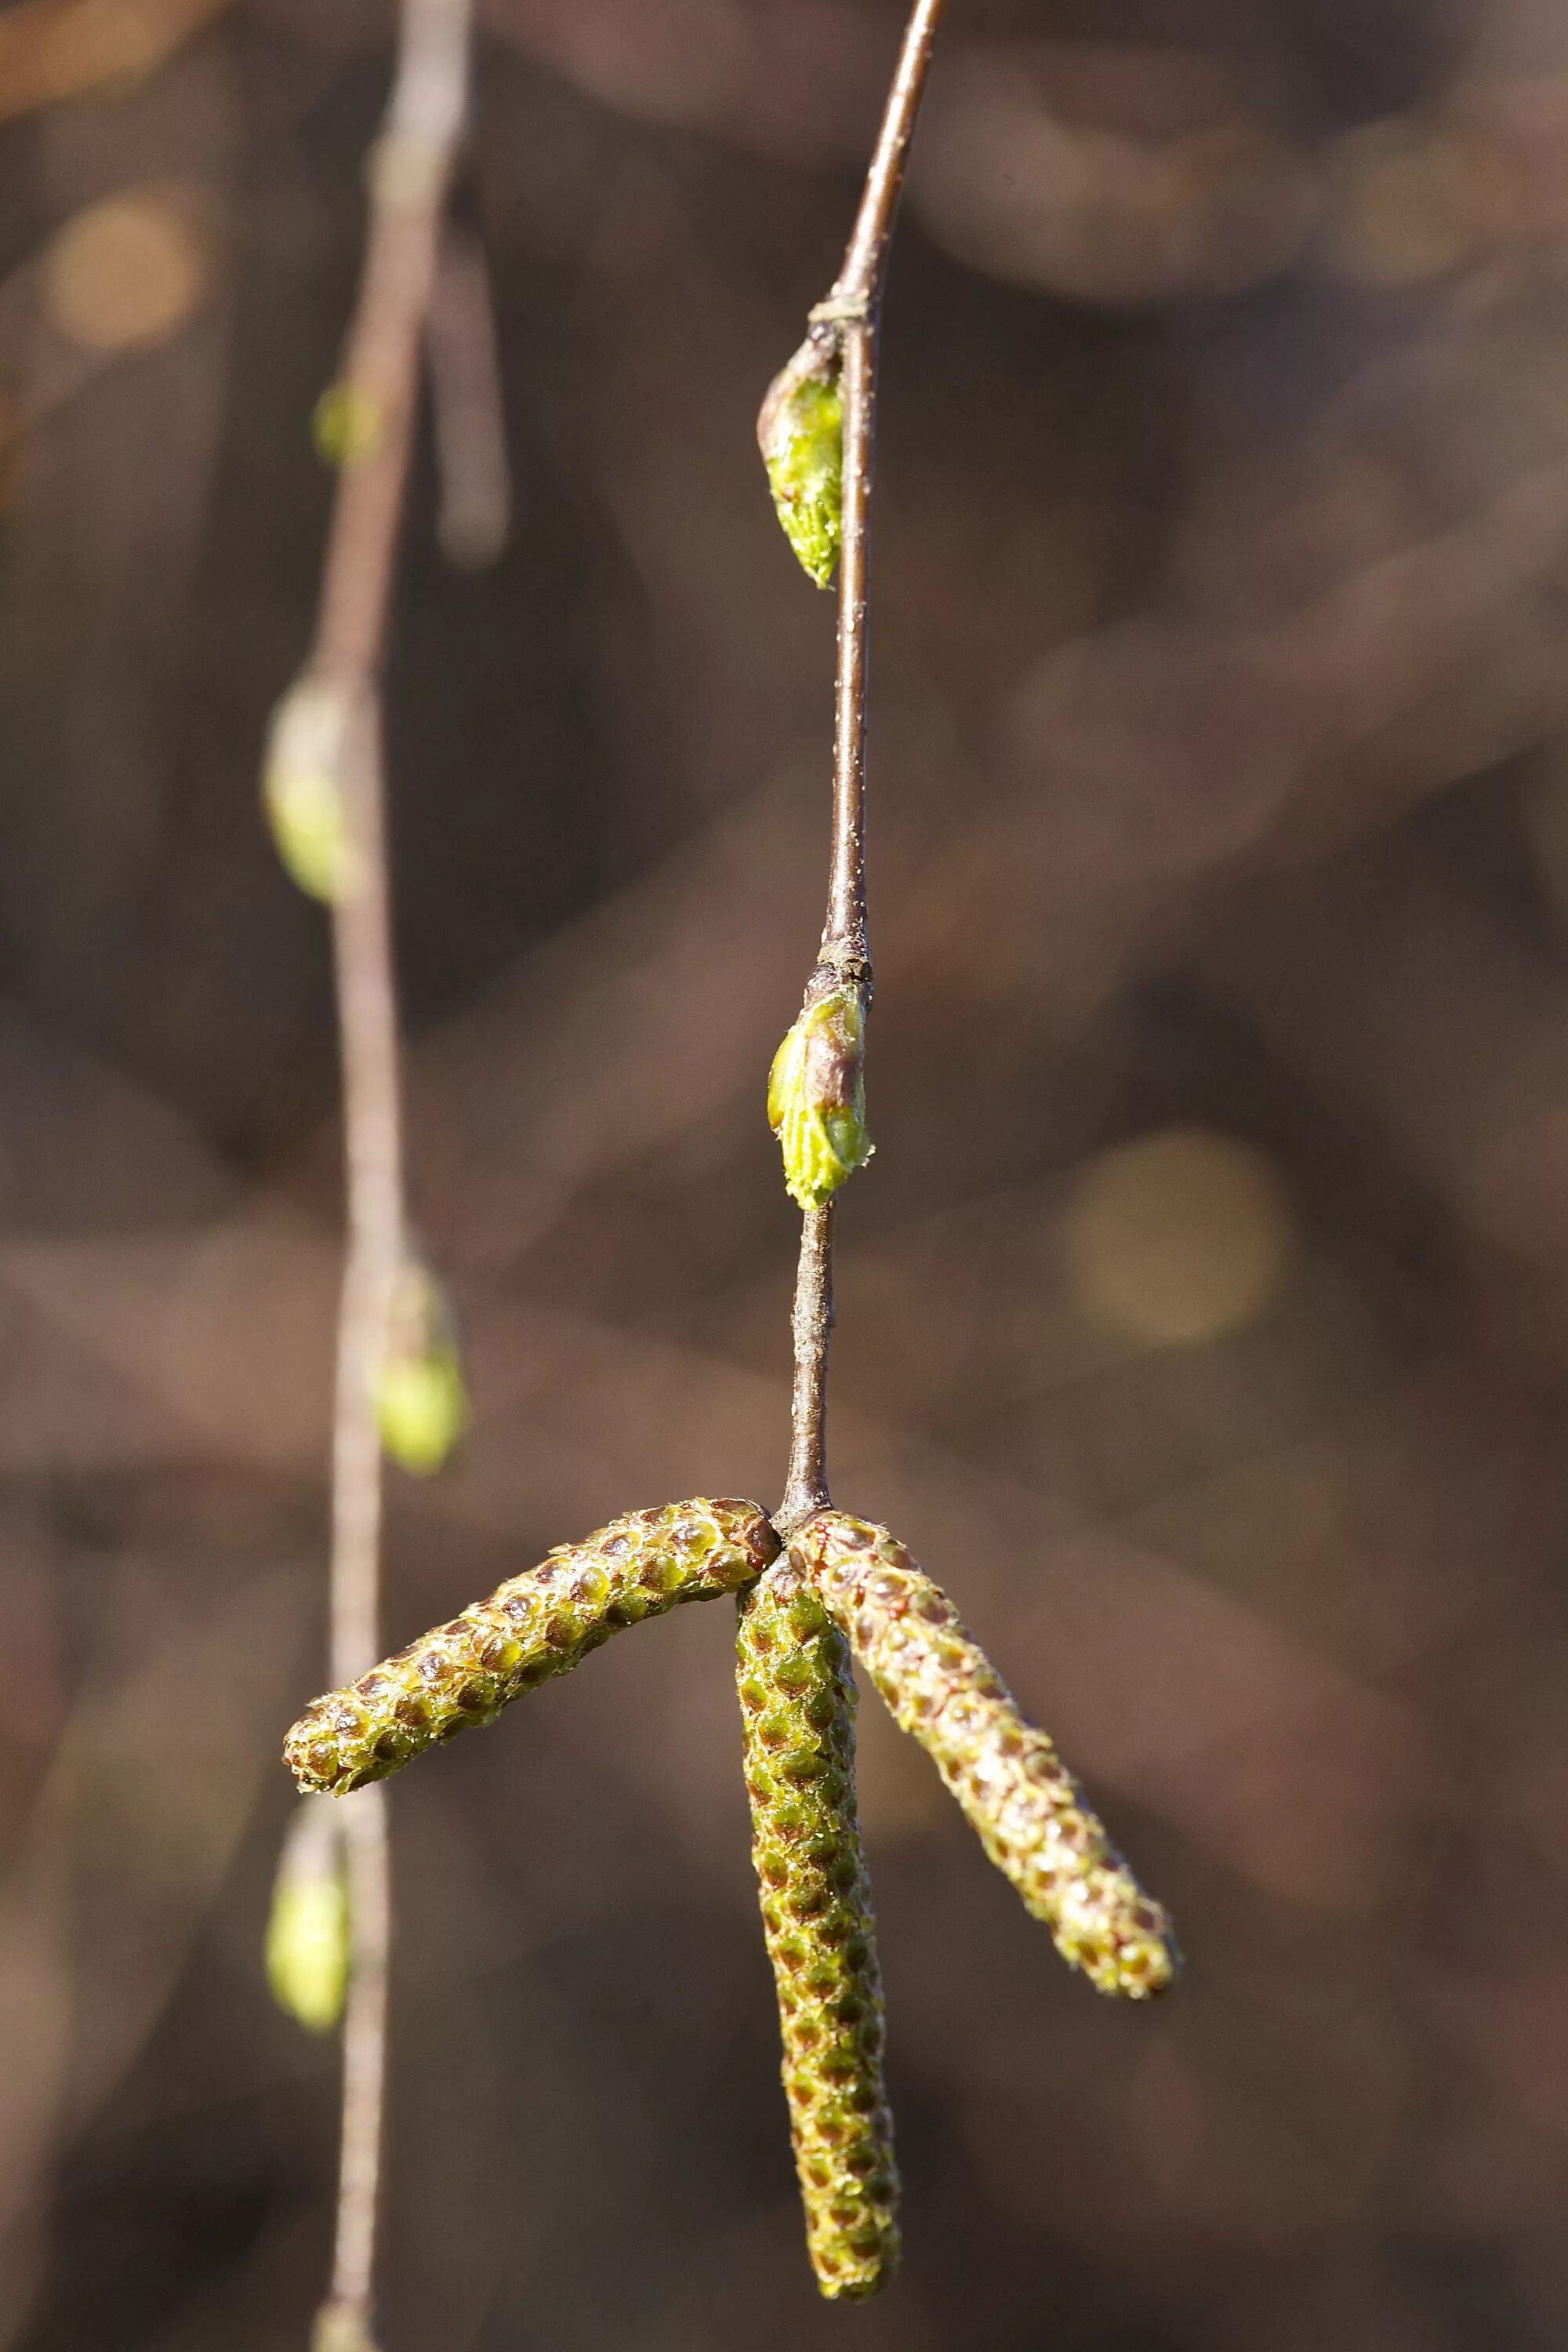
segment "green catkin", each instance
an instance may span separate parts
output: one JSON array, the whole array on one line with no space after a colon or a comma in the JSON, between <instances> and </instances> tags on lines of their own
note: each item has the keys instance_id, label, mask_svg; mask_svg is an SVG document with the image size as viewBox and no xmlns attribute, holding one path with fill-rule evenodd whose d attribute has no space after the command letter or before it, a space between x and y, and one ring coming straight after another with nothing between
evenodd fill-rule
<instances>
[{"instance_id":1,"label":"green catkin","mask_svg":"<svg viewBox=\"0 0 1568 2352\"><path fill-rule=\"evenodd\" d=\"M1060 1954L1105 1994L1145 2000L1168 1987L1181 1965L1169 1917L1139 1886L1045 1734L1027 1723L947 1600L889 1530L842 1513L823 1510L807 1520L793 1538L789 1555L852 1643L899 1725L925 1746L991 1859L1014 1884L1029 1911L1047 1925Z\"/></svg>"},{"instance_id":2,"label":"green catkin","mask_svg":"<svg viewBox=\"0 0 1568 2352\"><path fill-rule=\"evenodd\" d=\"M783 2071L811 2261L824 2296L856 2301L876 2293L898 2266L898 2181L881 2069L884 2020L869 1885L858 1832L853 1771L856 1695L847 1644L816 1591L787 1559L767 1574L741 1601L736 1664L756 1868L767 1947L775 1976L784 2045Z\"/></svg>"},{"instance_id":3,"label":"green catkin","mask_svg":"<svg viewBox=\"0 0 1568 2352\"><path fill-rule=\"evenodd\" d=\"M283 1753L301 1790L342 1794L395 1771L419 1752L470 1726L489 1723L508 1705L548 1678L568 1671L616 1631L684 1602L739 1590L778 1554L778 1540L764 1513L750 1501L700 1498L622 1517L576 1546L556 1547L540 1566L518 1577L341 1690L318 1698L289 1732Z\"/></svg>"}]
</instances>

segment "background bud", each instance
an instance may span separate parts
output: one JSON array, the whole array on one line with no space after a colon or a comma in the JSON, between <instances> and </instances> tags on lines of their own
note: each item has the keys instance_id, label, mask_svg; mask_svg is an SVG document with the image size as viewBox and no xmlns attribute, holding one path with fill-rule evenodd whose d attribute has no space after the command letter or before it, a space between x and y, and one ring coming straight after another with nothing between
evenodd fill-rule
<instances>
[{"instance_id":1,"label":"background bud","mask_svg":"<svg viewBox=\"0 0 1568 2352\"><path fill-rule=\"evenodd\" d=\"M276 708L268 740L263 783L264 806L279 857L292 878L307 894L330 904L338 901L353 882L357 866L342 785L353 712L352 698L339 687L307 678L296 684Z\"/></svg>"},{"instance_id":2,"label":"background bud","mask_svg":"<svg viewBox=\"0 0 1568 2352\"><path fill-rule=\"evenodd\" d=\"M376 1388L376 1410L381 1438L386 1453L414 1475L429 1475L441 1469L468 1425L469 1406L450 1307L443 1287L421 1259L410 1257L400 1270L395 1289L388 1351Z\"/></svg>"},{"instance_id":3,"label":"background bud","mask_svg":"<svg viewBox=\"0 0 1568 2352\"><path fill-rule=\"evenodd\" d=\"M285 1840L275 1883L266 1939L266 1966L269 1988L278 2005L312 2032L326 2032L337 2023L343 2006L350 1968L349 1902L338 1819L325 1798L307 1796L297 1808Z\"/></svg>"}]
</instances>

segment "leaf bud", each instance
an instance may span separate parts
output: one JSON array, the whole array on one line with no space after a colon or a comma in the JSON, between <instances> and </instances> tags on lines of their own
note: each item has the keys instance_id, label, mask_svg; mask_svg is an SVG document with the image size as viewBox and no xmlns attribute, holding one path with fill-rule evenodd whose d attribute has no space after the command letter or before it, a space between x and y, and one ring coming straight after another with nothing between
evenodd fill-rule
<instances>
[{"instance_id":1,"label":"leaf bud","mask_svg":"<svg viewBox=\"0 0 1568 2352\"><path fill-rule=\"evenodd\" d=\"M263 781L263 803L279 856L294 881L307 894L330 905L339 902L354 883L359 862L351 834L342 781L354 712L352 698L342 687L309 677L297 683L277 706L270 729Z\"/></svg>"},{"instance_id":2,"label":"leaf bud","mask_svg":"<svg viewBox=\"0 0 1568 2352\"><path fill-rule=\"evenodd\" d=\"M327 2032L342 2015L350 1969L350 1916L340 1828L329 1798L310 1795L298 1806L287 1834L275 1881L266 1939L266 1968L269 1988L278 2005L311 2032Z\"/></svg>"},{"instance_id":3,"label":"leaf bud","mask_svg":"<svg viewBox=\"0 0 1568 2352\"><path fill-rule=\"evenodd\" d=\"M389 1344L374 1395L383 1448L405 1469L416 1475L430 1476L442 1467L469 1424L470 1411L450 1305L440 1284L421 1259L410 1255L398 1273L394 1292Z\"/></svg>"},{"instance_id":4,"label":"leaf bud","mask_svg":"<svg viewBox=\"0 0 1568 2352\"><path fill-rule=\"evenodd\" d=\"M864 1087L865 992L858 984L839 984L805 1008L779 1047L770 1072L767 1118L782 1147L786 1189L802 1210L820 1210L846 1180L871 1156L874 1148L866 1135Z\"/></svg>"},{"instance_id":5,"label":"leaf bud","mask_svg":"<svg viewBox=\"0 0 1568 2352\"><path fill-rule=\"evenodd\" d=\"M758 438L780 525L803 568L819 587L827 588L839 555L842 504L843 416L838 353L809 340L771 385L759 415Z\"/></svg>"}]
</instances>

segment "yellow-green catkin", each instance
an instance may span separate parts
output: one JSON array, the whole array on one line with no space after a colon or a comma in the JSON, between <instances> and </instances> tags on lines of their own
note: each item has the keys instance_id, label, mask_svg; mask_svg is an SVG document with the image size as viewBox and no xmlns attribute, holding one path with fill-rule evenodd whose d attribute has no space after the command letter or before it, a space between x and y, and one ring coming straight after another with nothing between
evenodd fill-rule
<instances>
[{"instance_id":1,"label":"yellow-green catkin","mask_svg":"<svg viewBox=\"0 0 1568 2352\"><path fill-rule=\"evenodd\" d=\"M279 858L295 883L307 894L328 904L338 903L353 885L359 870L343 791L343 777L355 714L351 696L340 686L308 677L296 682L276 709L270 729L263 778L263 804Z\"/></svg>"},{"instance_id":2,"label":"yellow-green catkin","mask_svg":"<svg viewBox=\"0 0 1568 2352\"><path fill-rule=\"evenodd\" d=\"M925 1746L991 1859L1014 1884L1030 1912L1047 1925L1059 1953L1105 1994L1145 2000L1169 1986L1181 1964L1169 1917L1140 1887L1045 1734L1027 1723L947 1599L887 1529L843 1513L823 1510L805 1522L792 1539L790 1555L848 1637L900 1726Z\"/></svg>"},{"instance_id":3,"label":"yellow-green catkin","mask_svg":"<svg viewBox=\"0 0 1568 2352\"><path fill-rule=\"evenodd\" d=\"M757 1575L778 1553L778 1540L765 1514L751 1501L700 1498L622 1517L576 1546L558 1547L538 1567L518 1577L341 1690L318 1698L289 1732L283 1754L302 1790L342 1794L394 1772L423 1750L467 1727L491 1722L503 1707L549 1678L568 1671L616 1631L683 1602L736 1591Z\"/></svg>"},{"instance_id":4,"label":"yellow-green catkin","mask_svg":"<svg viewBox=\"0 0 1568 2352\"><path fill-rule=\"evenodd\" d=\"M756 1867L768 1952L774 1970L784 2045L783 2072L811 2260L823 2294L858 2300L877 2292L898 2266L898 2181L882 2073L884 2016L868 1880L859 1836L854 1783L855 1689L846 1642L810 1581L787 1559L742 1598L736 1662Z\"/></svg>"},{"instance_id":5,"label":"yellow-green catkin","mask_svg":"<svg viewBox=\"0 0 1568 2352\"><path fill-rule=\"evenodd\" d=\"M423 1261L411 1255L401 1267L394 1289L388 1349L375 1390L377 1419L384 1450L403 1467L416 1475L431 1476L444 1465L469 1424L469 1407L452 1312L442 1286Z\"/></svg>"},{"instance_id":6,"label":"yellow-green catkin","mask_svg":"<svg viewBox=\"0 0 1568 2352\"><path fill-rule=\"evenodd\" d=\"M310 2032L326 2032L337 2024L343 2009L351 1962L349 1896L339 1822L321 1798L309 1796L298 1806L287 1834L275 1881L266 1938L266 1967L269 1988L279 2006Z\"/></svg>"},{"instance_id":7,"label":"yellow-green catkin","mask_svg":"<svg viewBox=\"0 0 1568 2352\"><path fill-rule=\"evenodd\" d=\"M758 423L758 437L779 522L802 567L819 587L827 588L839 556L842 509L843 413L837 354L808 345L776 378L763 402Z\"/></svg>"},{"instance_id":8,"label":"yellow-green catkin","mask_svg":"<svg viewBox=\"0 0 1568 2352\"><path fill-rule=\"evenodd\" d=\"M866 1134L864 1076L866 1005L862 987L843 982L806 1005L777 1050L770 1073L767 1101L768 1120L780 1143L787 1192L804 1211L820 1210L847 1178L868 1160L874 1149Z\"/></svg>"}]
</instances>

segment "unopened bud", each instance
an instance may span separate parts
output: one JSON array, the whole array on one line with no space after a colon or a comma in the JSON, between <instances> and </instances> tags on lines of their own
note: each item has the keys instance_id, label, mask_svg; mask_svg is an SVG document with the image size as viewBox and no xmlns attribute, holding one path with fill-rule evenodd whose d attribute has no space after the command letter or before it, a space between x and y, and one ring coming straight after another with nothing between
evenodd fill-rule
<instances>
[{"instance_id":1,"label":"unopened bud","mask_svg":"<svg viewBox=\"0 0 1568 2352\"><path fill-rule=\"evenodd\" d=\"M763 402L758 423L759 441L779 521L803 568L819 587L827 587L839 555L842 502L843 415L837 357L807 345L776 378Z\"/></svg>"},{"instance_id":2,"label":"unopened bud","mask_svg":"<svg viewBox=\"0 0 1568 2352\"><path fill-rule=\"evenodd\" d=\"M395 1290L388 1350L376 1388L376 1412L383 1446L401 1466L417 1475L431 1475L441 1468L469 1424L469 1408L450 1306L440 1285L421 1260L409 1258L399 1272Z\"/></svg>"},{"instance_id":3,"label":"unopened bud","mask_svg":"<svg viewBox=\"0 0 1568 2352\"><path fill-rule=\"evenodd\" d=\"M332 905L352 887L359 868L342 786L354 713L351 698L342 688L309 678L295 685L278 706L271 725L263 780L263 804L279 857L292 878L306 894Z\"/></svg>"},{"instance_id":4,"label":"unopened bud","mask_svg":"<svg viewBox=\"0 0 1568 2352\"><path fill-rule=\"evenodd\" d=\"M376 456L382 445L386 423L383 404L374 394L345 382L330 385L316 403L311 420L311 437L317 454L325 463L347 470Z\"/></svg>"},{"instance_id":5,"label":"unopened bud","mask_svg":"<svg viewBox=\"0 0 1568 2352\"><path fill-rule=\"evenodd\" d=\"M873 1149L866 1134L864 1088L865 1002L861 988L842 984L804 1010L775 1055L769 1079L767 1118L782 1147L786 1189L802 1210L820 1210L846 1180L871 1156Z\"/></svg>"},{"instance_id":6,"label":"unopened bud","mask_svg":"<svg viewBox=\"0 0 1568 2352\"><path fill-rule=\"evenodd\" d=\"M310 2032L324 2032L335 2026L342 2013L350 1969L349 1902L339 1822L327 1797L305 1797L291 1821L276 1876L266 1940L266 1966L269 1988L279 2006Z\"/></svg>"}]
</instances>

